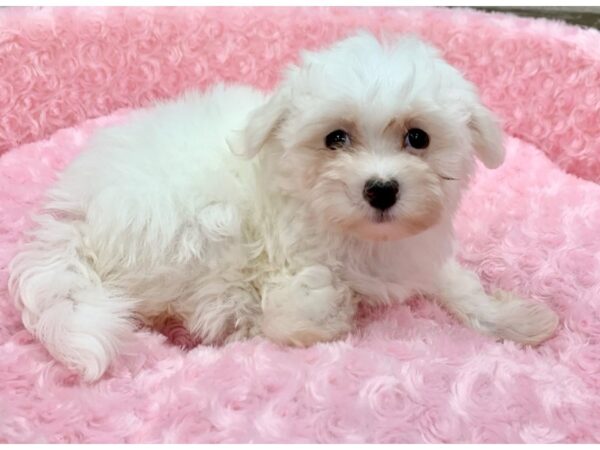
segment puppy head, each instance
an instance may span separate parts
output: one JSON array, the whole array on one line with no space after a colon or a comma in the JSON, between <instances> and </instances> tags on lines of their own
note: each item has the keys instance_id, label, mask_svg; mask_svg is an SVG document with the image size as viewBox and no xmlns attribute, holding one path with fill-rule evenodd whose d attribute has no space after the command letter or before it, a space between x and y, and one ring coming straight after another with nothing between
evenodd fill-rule
<instances>
[{"instance_id":1,"label":"puppy head","mask_svg":"<svg viewBox=\"0 0 600 450\"><path fill-rule=\"evenodd\" d=\"M304 53L300 64L289 69L280 87L264 105L253 112L238 144L247 156L259 154L267 177L274 189L301 201L313 217L327 227L346 232L364 239L379 240L401 239L427 229L453 213L471 170L473 155L477 156L488 168L495 168L504 161L500 130L490 113L481 103L473 86L462 77L458 71L443 61L434 49L415 38L405 38L392 44L379 42L369 34L360 34L339 42L326 50Z\"/></svg>"}]
</instances>

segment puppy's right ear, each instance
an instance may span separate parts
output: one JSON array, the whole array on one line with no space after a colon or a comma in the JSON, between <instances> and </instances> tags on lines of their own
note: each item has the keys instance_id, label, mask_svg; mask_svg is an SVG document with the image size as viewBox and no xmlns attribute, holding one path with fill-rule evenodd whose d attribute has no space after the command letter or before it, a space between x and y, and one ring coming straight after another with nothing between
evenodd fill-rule
<instances>
[{"instance_id":1,"label":"puppy's right ear","mask_svg":"<svg viewBox=\"0 0 600 450\"><path fill-rule=\"evenodd\" d=\"M505 156L505 151L502 144L502 129L492 112L477 100L471 107L471 119L469 123L469 128L471 129L473 145L477 156L487 168L494 169L498 167L503 163Z\"/></svg>"},{"instance_id":2,"label":"puppy's right ear","mask_svg":"<svg viewBox=\"0 0 600 450\"><path fill-rule=\"evenodd\" d=\"M261 106L250 112L244 129L235 131L226 140L232 152L236 155L251 158L258 154L275 132L283 120L286 110L285 105L286 105L284 92L279 91L272 96Z\"/></svg>"}]
</instances>

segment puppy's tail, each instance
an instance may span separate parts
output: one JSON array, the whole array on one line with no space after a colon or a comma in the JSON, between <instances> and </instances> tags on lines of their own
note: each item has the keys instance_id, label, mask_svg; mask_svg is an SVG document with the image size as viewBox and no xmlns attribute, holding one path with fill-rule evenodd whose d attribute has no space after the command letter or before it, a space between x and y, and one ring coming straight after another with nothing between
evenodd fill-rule
<instances>
[{"instance_id":1,"label":"puppy's tail","mask_svg":"<svg viewBox=\"0 0 600 450\"><path fill-rule=\"evenodd\" d=\"M59 220L51 214L42 214L36 219L40 226L32 234L32 238L10 263L9 291L22 313L22 319L26 328L38 338L55 358L66 365L79 371L88 382L98 379L107 368L125 334L131 329L128 319L133 304L103 284L94 269L94 256L87 248L81 230L83 222L75 220Z\"/></svg>"}]
</instances>

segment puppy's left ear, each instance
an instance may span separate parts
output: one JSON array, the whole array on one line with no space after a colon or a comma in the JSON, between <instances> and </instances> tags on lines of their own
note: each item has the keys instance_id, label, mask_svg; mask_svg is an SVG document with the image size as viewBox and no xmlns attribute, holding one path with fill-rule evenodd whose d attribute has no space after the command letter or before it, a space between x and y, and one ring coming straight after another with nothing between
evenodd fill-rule
<instances>
[{"instance_id":1,"label":"puppy's left ear","mask_svg":"<svg viewBox=\"0 0 600 450\"><path fill-rule=\"evenodd\" d=\"M505 152L502 143L502 131L500 126L496 119L490 111L478 101L474 101L471 107L471 117L469 123L469 128L471 129L472 141L476 155L488 169L494 169L500 166L504 162Z\"/></svg>"},{"instance_id":2,"label":"puppy's left ear","mask_svg":"<svg viewBox=\"0 0 600 450\"><path fill-rule=\"evenodd\" d=\"M237 155L251 158L258 154L275 132L283 120L286 111L285 93L279 90L269 98L265 103L254 110L248 115L246 125L243 130L235 131L232 135L227 138L227 142L232 152Z\"/></svg>"}]
</instances>

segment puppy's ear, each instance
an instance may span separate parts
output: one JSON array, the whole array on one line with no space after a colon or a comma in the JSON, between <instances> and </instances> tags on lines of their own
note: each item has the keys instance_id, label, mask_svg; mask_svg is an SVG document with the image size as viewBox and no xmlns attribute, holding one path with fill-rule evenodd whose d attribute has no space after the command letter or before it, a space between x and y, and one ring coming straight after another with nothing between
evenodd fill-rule
<instances>
[{"instance_id":1,"label":"puppy's ear","mask_svg":"<svg viewBox=\"0 0 600 450\"><path fill-rule=\"evenodd\" d=\"M228 145L233 153L239 156L250 158L254 157L263 147L274 133L282 121L286 112L285 92L279 91L272 96L261 106L250 112L248 116L245 128L234 132L227 140Z\"/></svg>"},{"instance_id":2,"label":"puppy's ear","mask_svg":"<svg viewBox=\"0 0 600 450\"><path fill-rule=\"evenodd\" d=\"M469 127L471 130L472 140L476 155L487 168L494 169L500 166L504 162L505 152L502 143L502 131L499 124L491 112L478 101L474 101L471 107L471 117L469 123Z\"/></svg>"}]
</instances>

